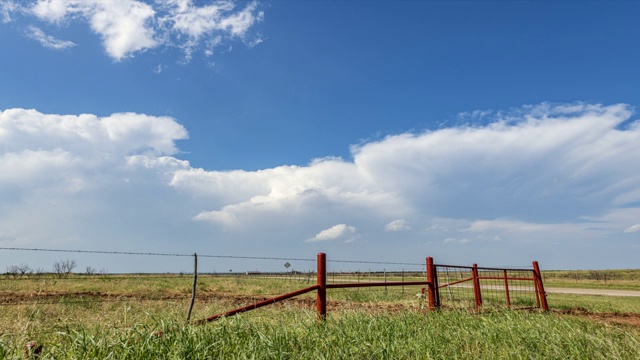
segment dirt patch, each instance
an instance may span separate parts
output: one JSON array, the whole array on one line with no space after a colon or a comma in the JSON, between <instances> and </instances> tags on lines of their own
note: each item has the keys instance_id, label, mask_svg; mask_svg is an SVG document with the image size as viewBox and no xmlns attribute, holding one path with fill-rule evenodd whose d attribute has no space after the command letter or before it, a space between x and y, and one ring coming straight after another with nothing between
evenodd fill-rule
<instances>
[{"instance_id":1,"label":"dirt patch","mask_svg":"<svg viewBox=\"0 0 640 360\"><path fill-rule=\"evenodd\" d=\"M138 300L142 301L147 300L167 300L185 298L184 294L176 294L168 293L160 295L152 295L132 293L107 293L87 291L81 292L39 292L35 293L17 292L0 292L0 305L23 305L46 304L68 303L98 301L119 301Z\"/></svg>"},{"instance_id":2,"label":"dirt patch","mask_svg":"<svg viewBox=\"0 0 640 360\"><path fill-rule=\"evenodd\" d=\"M35 292L31 293L23 292L0 292L0 305L24 305L69 304L78 303L134 301L140 302L151 301L182 301L189 302L191 294L177 293L149 294L139 293L107 293L91 291L83 291L81 292ZM394 313L404 311L419 310L416 305L392 303L366 303L361 302L329 300L327 304L329 311L337 311L364 310L375 313ZM261 296L215 293L199 293L196 299L199 303L214 302L224 302L228 304L230 310L271 299L269 296ZM314 310L316 305L316 299L311 297L289 298L283 301L275 303L270 306L283 308L293 306L303 309Z\"/></svg>"},{"instance_id":3,"label":"dirt patch","mask_svg":"<svg viewBox=\"0 0 640 360\"><path fill-rule=\"evenodd\" d=\"M593 313L584 308L578 307L566 310L553 310L553 312L564 316L569 316L585 318L603 323L609 324L630 326L640 328L640 314L636 313Z\"/></svg>"}]
</instances>

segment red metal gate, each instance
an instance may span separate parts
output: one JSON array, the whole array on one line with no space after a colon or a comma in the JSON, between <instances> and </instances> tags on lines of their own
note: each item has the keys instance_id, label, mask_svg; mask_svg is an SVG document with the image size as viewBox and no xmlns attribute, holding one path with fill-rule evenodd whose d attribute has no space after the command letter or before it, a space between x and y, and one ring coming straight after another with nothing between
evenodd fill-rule
<instances>
[{"instance_id":1,"label":"red metal gate","mask_svg":"<svg viewBox=\"0 0 640 360\"><path fill-rule=\"evenodd\" d=\"M423 293L426 289L429 309L434 310L442 307L442 299L440 289L446 290L446 307L453 307L457 304L463 304L471 299L474 303L476 311L480 311L483 304L483 295L486 304L495 305L495 298L501 298L508 308L528 308L537 307L548 311L548 307L538 263L533 261L533 269L508 269L479 267L475 264L471 266L459 266L434 264L432 257L426 258L425 281L408 281L353 283L352 282L327 284L326 254L320 252L317 256L317 281L315 285L212 316L197 322L204 323L228 316L255 309L310 292L317 291L316 303L318 318L322 320L326 318L327 308L327 289L367 287L413 286L423 286ZM521 306L521 294L528 294L535 297L535 301L531 304L524 302L527 306Z\"/></svg>"}]
</instances>

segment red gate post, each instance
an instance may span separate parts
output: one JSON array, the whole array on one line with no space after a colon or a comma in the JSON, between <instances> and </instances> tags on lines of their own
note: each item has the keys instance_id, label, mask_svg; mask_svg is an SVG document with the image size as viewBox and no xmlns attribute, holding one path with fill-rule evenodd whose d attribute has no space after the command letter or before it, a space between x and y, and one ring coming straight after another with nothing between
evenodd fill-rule
<instances>
[{"instance_id":1,"label":"red gate post","mask_svg":"<svg viewBox=\"0 0 640 360\"><path fill-rule=\"evenodd\" d=\"M536 281L535 280L536 288L536 292L540 299L543 310L547 312L549 311L548 302L547 304L546 294L543 283L540 269L537 261L533 261L534 274Z\"/></svg>"},{"instance_id":2,"label":"red gate post","mask_svg":"<svg viewBox=\"0 0 640 360\"><path fill-rule=\"evenodd\" d=\"M428 256L427 261L427 283L428 281L427 287L429 291L429 310L435 310L436 308L436 292L433 285L434 285L433 280L434 275L433 272L433 258Z\"/></svg>"},{"instance_id":3,"label":"red gate post","mask_svg":"<svg viewBox=\"0 0 640 360\"><path fill-rule=\"evenodd\" d=\"M534 290L536 301L536 308L541 308L540 295L539 291L538 290L538 283L537 276L535 272L535 270L532 270L534 286Z\"/></svg>"},{"instance_id":4,"label":"red gate post","mask_svg":"<svg viewBox=\"0 0 640 360\"><path fill-rule=\"evenodd\" d=\"M480 285L478 269L477 264L473 264L472 272L473 282L474 294L476 306L476 310L479 314L480 308L482 305L482 301Z\"/></svg>"},{"instance_id":5,"label":"red gate post","mask_svg":"<svg viewBox=\"0 0 640 360\"><path fill-rule=\"evenodd\" d=\"M318 316L319 320L326 320L326 253L318 253L317 258L317 283L318 287L317 294L317 308Z\"/></svg>"},{"instance_id":6,"label":"red gate post","mask_svg":"<svg viewBox=\"0 0 640 360\"><path fill-rule=\"evenodd\" d=\"M426 257L426 269L428 292L429 309L432 310L438 309L440 305L437 286L437 276L436 269L433 263L433 257Z\"/></svg>"}]
</instances>

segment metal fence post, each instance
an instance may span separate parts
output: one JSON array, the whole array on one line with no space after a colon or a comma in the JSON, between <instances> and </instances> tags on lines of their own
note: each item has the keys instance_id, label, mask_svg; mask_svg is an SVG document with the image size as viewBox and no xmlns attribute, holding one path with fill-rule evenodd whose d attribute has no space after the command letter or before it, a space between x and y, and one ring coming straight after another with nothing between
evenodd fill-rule
<instances>
[{"instance_id":1,"label":"metal fence post","mask_svg":"<svg viewBox=\"0 0 640 360\"><path fill-rule=\"evenodd\" d=\"M539 270L539 265L537 261L533 261L534 274L535 278L536 292L539 296L543 310L548 312L549 310L543 283L540 268Z\"/></svg>"},{"instance_id":2,"label":"metal fence post","mask_svg":"<svg viewBox=\"0 0 640 360\"><path fill-rule=\"evenodd\" d=\"M479 274L477 264L473 264L472 272L473 280L474 294L476 306L476 311L479 312L482 305L481 289L480 288Z\"/></svg>"},{"instance_id":3,"label":"metal fence post","mask_svg":"<svg viewBox=\"0 0 640 360\"><path fill-rule=\"evenodd\" d=\"M438 287L437 275L436 268L433 262L433 257L426 257L426 274L428 285L428 293L429 309L432 310L438 309L440 307L440 303Z\"/></svg>"},{"instance_id":4,"label":"metal fence post","mask_svg":"<svg viewBox=\"0 0 640 360\"><path fill-rule=\"evenodd\" d=\"M317 294L317 307L318 317L321 321L326 319L326 253L318 253L317 258L317 283L318 287Z\"/></svg>"},{"instance_id":5,"label":"metal fence post","mask_svg":"<svg viewBox=\"0 0 640 360\"><path fill-rule=\"evenodd\" d=\"M387 282L386 267L384 270L384 281L385 283ZM387 290L387 286L385 286L385 294Z\"/></svg>"},{"instance_id":6,"label":"metal fence post","mask_svg":"<svg viewBox=\"0 0 640 360\"><path fill-rule=\"evenodd\" d=\"M504 282L505 291L506 297L506 302L507 308L511 308L510 300L509 285L508 281L507 270L503 270Z\"/></svg>"},{"instance_id":7,"label":"metal fence post","mask_svg":"<svg viewBox=\"0 0 640 360\"><path fill-rule=\"evenodd\" d=\"M192 296L190 304L186 321L189 322L194 304L196 295L197 279L197 255L198 254L194 253L194 275L192 289Z\"/></svg>"}]
</instances>

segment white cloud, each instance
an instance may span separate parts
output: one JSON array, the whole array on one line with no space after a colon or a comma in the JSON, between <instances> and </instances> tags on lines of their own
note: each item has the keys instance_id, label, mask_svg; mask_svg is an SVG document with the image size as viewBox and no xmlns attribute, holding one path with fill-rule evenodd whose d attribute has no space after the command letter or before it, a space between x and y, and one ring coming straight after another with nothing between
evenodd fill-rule
<instances>
[{"instance_id":1,"label":"white cloud","mask_svg":"<svg viewBox=\"0 0 640 360\"><path fill-rule=\"evenodd\" d=\"M410 230L411 228L406 220L402 219L392 221L386 225L385 226L385 231L403 231Z\"/></svg>"},{"instance_id":2,"label":"white cloud","mask_svg":"<svg viewBox=\"0 0 640 360\"><path fill-rule=\"evenodd\" d=\"M171 155L177 151L175 141L188 138L186 130L171 118L129 113L119 113L106 117L84 114L78 116L43 114L35 110L15 109L0 111L0 143L3 149L0 153L0 184L22 187L36 186L63 189L80 189L83 185L92 183L89 178L97 173L107 174L121 167L136 163L132 159L147 156L162 161L164 155Z\"/></svg>"},{"instance_id":3,"label":"white cloud","mask_svg":"<svg viewBox=\"0 0 640 360\"><path fill-rule=\"evenodd\" d=\"M345 224L339 224L329 228L321 231L312 238L305 241L310 242L324 241L335 240L341 238L346 238L346 242L351 239L352 235L356 233L356 228Z\"/></svg>"},{"instance_id":4,"label":"white cloud","mask_svg":"<svg viewBox=\"0 0 640 360\"><path fill-rule=\"evenodd\" d=\"M346 258L378 257L392 254L406 258L416 256L416 247L434 243L424 250L452 261L470 256L475 262L494 257L531 260L530 255L562 267L565 261L587 264L590 257L610 254L610 266L629 266L637 257L620 231L633 232L640 214L640 178L634 165L640 157L640 124L631 118L632 109L624 105L577 105L543 105L497 115L496 121L484 126L448 128L420 133L397 135L353 147L353 160L334 158L317 159L304 166L282 166L254 171L216 171L191 167L187 161L178 159L177 141L188 138L186 130L172 118L129 113L100 117L91 114L69 115L44 114L35 110L11 109L0 111L0 237L44 245L63 239L86 239L108 241L108 237L136 239L148 247L150 239L166 245L182 243L174 239L194 239L231 253L244 246L261 251L276 248L305 253L327 241ZM359 235L367 241L366 248L344 245ZM322 229L327 224L337 224L310 237L309 229ZM407 228L400 247L395 232ZM560 255L580 249L568 260ZM442 242L466 245L462 247L442 246Z\"/></svg>"},{"instance_id":5,"label":"white cloud","mask_svg":"<svg viewBox=\"0 0 640 360\"><path fill-rule=\"evenodd\" d=\"M168 185L174 172L182 168L189 167L188 163L170 156L177 152L176 141L188 138L186 130L172 118L130 113L119 113L103 117L90 114L72 115L44 114L35 110L8 109L0 112L0 236L13 245L28 246L92 246L102 243L109 243L117 247L146 246L145 242L151 238L159 239L168 234L175 237L179 224L190 223L191 214ZM189 233L188 229L181 228L180 233Z\"/></svg>"},{"instance_id":6,"label":"white cloud","mask_svg":"<svg viewBox=\"0 0 640 360\"><path fill-rule=\"evenodd\" d=\"M353 162L336 159L321 159L303 167L285 166L253 172L243 171L222 172L199 169L186 169L175 173L172 184L175 188L210 197L217 208L200 212L197 218L223 222L233 218L236 224L244 224L242 218L253 218L255 214L277 211L291 215L314 213L312 204L319 202L333 206L342 211L358 211L373 216L385 216L408 219L408 214L453 219L490 219L492 224L524 229L528 226L542 227L603 213L609 209L640 200L640 178L632 167L626 166L640 155L640 132L636 125L623 130L616 127L631 116L630 109L623 105L603 106L595 105L549 106L532 107L515 121L512 115L483 127L452 128L415 134L401 134L353 148ZM478 229L485 225L479 220L471 229ZM386 228L400 227L401 223L391 223Z\"/></svg>"},{"instance_id":7,"label":"white cloud","mask_svg":"<svg viewBox=\"0 0 640 360\"><path fill-rule=\"evenodd\" d=\"M104 47L108 55L118 61L136 52L156 47L160 44L155 38L155 32L152 21L154 20L155 10L148 4L134 0L109 1L101 0L39 0L30 6L31 13L42 20L52 23L58 23L78 19L88 21L92 30L102 37Z\"/></svg>"},{"instance_id":8,"label":"white cloud","mask_svg":"<svg viewBox=\"0 0 640 360\"><path fill-rule=\"evenodd\" d=\"M215 1L208 5L196 6L192 0L168 0L150 3L137 0L38 0L19 6L10 1L1 3L0 11L4 22L10 22L12 14L30 14L44 22L60 26L73 21L83 21L88 23L92 31L101 37L105 50L110 57L117 61L133 56L137 53L161 46L178 47L183 49L186 59L190 59L193 53L201 48L203 52L210 55L215 47L221 45L227 40L239 39L251 47L263 40L259 37L249 36L250 30L263 19L264 15L255 1L238 10L234 1ZM29 37L34 37L45 46L69 46L70 42L61 42L53 37L45 34L38 27L30 26Z\"/></svg>"},{"instance_id":9,"label":"white cloud","mask_svg":"<svg viewBox=\"0 0 640 360\"><path fill-rule=\"evenodd\" d=\"M9 0L4 0L6 1L0 1L0 15L2 15L2 22L5 23L12 21L11 14L13 12L14 12L18 9L18 5L13 1Z\"/></svg>"},{"instance_id":10,"label":"white cloud","mask_svg":"<svg viewBox=\"0 0 640 360\"><path fill-rule=\"evenodd\" d=\"M169 0L164 4L167 14L159 18L159 23L169 30L169 36L176 37L178 45L183 49L186 59L190 61L193 51L204 42L204 54L208 57L213 54L213 49L223 44L225 38L239 38L251 46L257 41L246 38L249 31L255 24L262 21L264 16L263 12L257 10L258 6L257 2L252 2L239 11L235 11L235 3L231 1L220 1L198 7L194 5L192 0Z\"/></svg>"},{"instance_id":11,"label":"white cloud","mask_svg":"<svg viewBox=\"0 0 640 360\"><path fill-rule=\"evenodd\" d=\"M53 36L47 35L39 28L32 26L28 27L27 36L39 42L42 46L58 50L62 50L76 46L76 44L70 41L63 40L57 39Z\"/></svg>"},{"instance_id":12,"label":"white cloud","mask_svg":"<svg viewBox=\"0 0 640 360\"><path fill-rule=\"evenodd\" d=\"M466 238L458 238L448 237L450 238L446 238L442 241L444 245L445 244L455 243L462 244L466 244L470 242L470 240Z\"/></svg>"},{"instance_id":13,"label":"white cloud","mask_svg":"<svg viewBox=\"0 0 640 360\"><path fill-rule=\"evenodd\" d=\"M9 109L0 112L0 137L5 153L34 149L45 150L67 149L71 152L80 156L102 152L110 156L146 153L172 155L178 151L174 141L188 138L186 129L172 118L130 113L116 113L106 117L99 117L91 114L69 115L44 114L32 109Z\"/></svg>"},{"instance_id":14,"label":"white cloud","mask_svg":"<svg viewBox=\"0 0 640 360\"><path fill-rule=\"evenodd\" d=\"M233 2L229 1L223 1L201 7L197 7L190 1L179 0L177 1L168 1L167 6L169 10L169 15L162 20L169 23L172 28L178 32L185 34L194 39L198 39L204 35L216 30L228 30L232 35L241 36L251 27L256 20L253 13L256 7L256 2L252 3L244 9L238 13L225 17L225 14L233 10L235 6Z\"/></svg>"},{"instance_id":15,"label":"white cloud","mask_svg":"<svg viewBox=\"0 0 640 360\"><path fill-rule=\"evenodd\" d=\"M159 64L159 65L155 66L157 67L152 68L152 72L156 73L154 74L159 74L163 72L166 67Z\"/></svg>"},{"instance_id":16,"label":"white cloud","mask_svg":"<svg viewBox=\"0 0 640 360\"><path fill-rule=\"evenodd\" d=\"M550 224L538 223L531 223L527 222L502 219L496 219L494 220L480 220L471 222L467 230L469 231L482 233L483 232L497 231L515 233L530 233L548 231L546 232L566 233L571 232L576 230L575 226L569 224L555 223Z\"/></svg>"},{"instance_id":17,"label":"white cloud","mask_svg":"<svg viewBox=\"0 0 640 360\"><path fill-rule=\"evenodd\" d=\"M640 232L640 224L636 224L636 225L631 226L624 230L625 233L629 233Z\"/></svg>"},{"instance_id":18,"label":"white cloud","mask_svg":"<svg viewBox=\"0 0 640 360\"><path fill-rule=\"evenodd\" d=\"M105 49L112 58L119 60L132 54L139 51L154 48L160 44L155 38L155 32L149 25L156 13L150 5L136 1L131 1L121 0L119 1L96 1L93 8L89 11L91 28L102 37Z\"/></svg>"},{"instance_id":19,"label":"white cloud","mask_svg":"<svg viewBox=\"0 0 640 360\"><path fill-rule=\"evenodd\" d=\"M576 113L568 116L566 106L549 107L544 105L520 116L517 121L509 116L483 127L450 128L418 134L402 134L354 148L354 163L360 171L383 191L397 192L398 196L418 210L451 218L490 218L509 217L539 221L560 221L586 214L585 207L601 208L640 200L637 190L640 183L640 176L630 167L621 165L633 163L640 150L640 132L637 127L624 130L617 129L618 125L630 118L631 110L623 105L606 106L586 105L574 106Z\"/></svg>"},{"instance_id":20,"label":"white cloud","mask_svg":"<svg viewBox=\"0 0 640 360\"><path fill-rule=\"evenodd\" d=\"M366 180L352 164L339 159L330 158L317 160L305 167L293 166L284 166L252 172L245 171L209 172L199 169L180 170L175 174L172 184L175 188L192 192L209 197L215 203L220 203L221 207L217 210L203 211L197 215L196 220L210 220L230 227L246 225L241 219L267 216L277 212L284 216L293 217L300 215L305 217L328 206L337 208L364 211L372 209L377 212L385 213L384 208L390 209L390 214L402 213L403 204L397 201L392 194L382 192ZM233 187L234 191L227 191ZM233 218L233 222L226 221Z\"/></svg>"}]
</instances>

